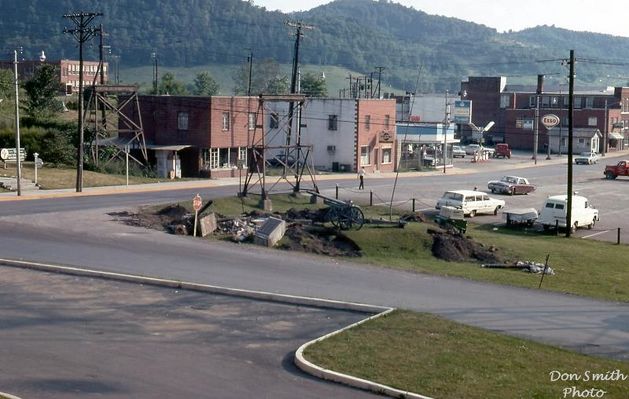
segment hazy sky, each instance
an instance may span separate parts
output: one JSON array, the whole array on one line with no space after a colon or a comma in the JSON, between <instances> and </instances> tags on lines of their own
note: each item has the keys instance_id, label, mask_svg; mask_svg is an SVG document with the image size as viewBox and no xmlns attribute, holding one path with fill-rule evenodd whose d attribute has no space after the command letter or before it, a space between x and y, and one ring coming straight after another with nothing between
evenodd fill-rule
<instances>
[{"instance_id":1,"label":"hazy sky","mask_svg":"<svg viewBox=\"0 0 629 399\"><path fill-rule=\"evenodd\" d=\"M540 25L551 25L572 30L604 33L613 35L629 37L629 24L623 22L623 16L629 9L629 3L625 0L517 0L394 0L394 2L423 11L429 14L453 17L485 25L501 32L511 29L516 31ZM265 7L269 10L277 10L288 12L306 10L332 1L330 0L308 0L304 1L288 0L252 0L256 5Z\"/></svg>"}]
</instances>

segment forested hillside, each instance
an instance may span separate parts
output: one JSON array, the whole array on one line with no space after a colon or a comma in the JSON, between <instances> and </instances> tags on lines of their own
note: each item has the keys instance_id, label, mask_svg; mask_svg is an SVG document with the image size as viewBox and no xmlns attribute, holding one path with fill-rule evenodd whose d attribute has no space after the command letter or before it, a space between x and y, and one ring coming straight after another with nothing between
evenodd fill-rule
<instances>
[{"instance_id":1,"label":"forested hillside","mask_svg":"<svg viewBox=\"0 0 629 399\"><path fill-rule=\"evenodd\" d=\"M389 84L404 90L433 91L457 88L461 79L470 75L507 75L511 81L533 82L538 72L553 76L563 76L567 73L560 60L569 57L569 49L575 49L580 62L577 68L577 77L582 83L626 84L627 67L621 57L629 48L629 39L606 35L569 31L552 27L539 27L518 32L500 33L488 27L456 19L436 16L386 1L358 0L341 0L304 12L287 15L279 12L270 12L252 2L237 0L106 0L94 1L72 0L0 0L0 48L4 54L17 47L23 47L25 58L35 58L44 49L49 59L76 58L78 54L74 38L62 29L76 27L64 14L79 11L103 12L103 16L95 19L93 25L103 24L106 33L105 44L111 47L111 55L119 56L123 67L152 65L151 53L156 52L160 65L186 67L210 64L237 64L245 62L250 50L256 60L270 58L281 64L289 64L292 60L295 29L286 25L286 20L301 21L313 29L305 29L300 48L300 60L304 64L341 66L367 75L378 67L385 67L384 78ZM98 42L95 37L86 49L88 58L97 58Z\"/></svg>"}]
</instances>

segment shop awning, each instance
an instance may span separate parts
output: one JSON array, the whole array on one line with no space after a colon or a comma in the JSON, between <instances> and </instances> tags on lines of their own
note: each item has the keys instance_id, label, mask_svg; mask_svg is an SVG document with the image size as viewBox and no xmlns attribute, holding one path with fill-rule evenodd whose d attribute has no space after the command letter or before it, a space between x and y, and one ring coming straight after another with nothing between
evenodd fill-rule
<instances>
[{"instance_id":1,"label":"shop awning","mask_svg":"<svg viewBox=\"0 0 629 399\"><path fill-rule=\"evenodd\" d=\"M170 151L179 151L186 148L192 147L192 145L164 145L146 144L146 148L151 150Z\"/></svg>"},{"instance_id":2,"label":"shop awning","mask_svg":"<svg viewBox=\"0 0 629 399\"><path fill-rule=\"evenodd\" d=\"M623 135L619 133L615 132L610 132L608 135L609 139L622 140L624 139Z\"/></svg>"}]
</instances>

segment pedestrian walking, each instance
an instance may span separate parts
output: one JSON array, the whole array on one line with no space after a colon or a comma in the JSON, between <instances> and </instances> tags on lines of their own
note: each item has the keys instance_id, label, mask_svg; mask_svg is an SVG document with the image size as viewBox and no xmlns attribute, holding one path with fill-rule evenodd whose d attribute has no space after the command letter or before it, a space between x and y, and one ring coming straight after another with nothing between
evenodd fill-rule
<instances>
[{"instance_id":1,"label":"pedestrian walking","mask_svg":"<svg viewBox=\"0 0 629 399\"><path fill-rule=\"evenodd\" d=\"M358 189L360 190L364 190L364 177L366 173L364 167L361 167L361 168L358 175L359 177L359 185Z\"/></svg>"}]
</instances>

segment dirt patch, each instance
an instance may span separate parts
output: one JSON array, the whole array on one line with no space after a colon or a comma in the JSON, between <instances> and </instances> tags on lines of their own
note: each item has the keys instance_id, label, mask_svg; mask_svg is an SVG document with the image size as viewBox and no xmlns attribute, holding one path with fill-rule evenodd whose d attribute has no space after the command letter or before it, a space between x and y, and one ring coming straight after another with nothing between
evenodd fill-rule
<instances>
[{"instance_id":1,"label":"dirt patch","mask_svg":"<svg viewBox=\"0 0 629 399\"><path fill-rule=\"evenodd\" d=\"M325 220L326 209L298 209L292 208L284 213L271 213L255 210L235 218L229 218L217 214L217 230L213 235L218 238L227 239L237 242L251 242L257 224L269 216L273 216L287 221L287 228L285 236L278 245L280 249L333 256L347 256L352 257L361 256L361 251L357 244L340 232L322 225ZM168 232L172 234L191 235L195 216L179 205L169 205L156 211L142 208L136 213L126 212L108 213L127 225L154 229Z\"/></svg>"},{"instance_id":2,"label":"dirt patch","mask_svg":"<svg viewBox=\"0 0 629 399\"><path fill-rule=\"evenodd\" d=\"M252 242L255 230L265 218L272 216L285 220L288 225L284 237L278 244L278 248L290 251L296 251L338 257L357 257L362 255L361 248L340 231L324 226L327 209L299 209L293 208L284 213L271 213L255 210L236 218L217 215L217 229L213 236L222 239L228 239L235 242ZM442 260L464 262L468 261L494 264L506 262L495 247L487 247L455 232L432 228L429 232L433 236L432 254ZM123 212L109 213L125 224L164 231L174 234L191 235L195 216L180 205L169 205L157 210L142 207L137 213ZM426 218L416 213L402 216L403 222L424 222Z\"/></svg>"},{"instance_id":3,"label":"dirt patch","mask_svg":"<svg viewBox=\"0 0 629 399\"><path fill-rule=\"evenodd\" d=\"M292 223L288 227L283 240L279 243L278 247L282 249L296 251L334 256L361 256L361 252L359 246L343 234L334 229L321 226L311 225L304 225L297 223Z\"/></svg>"},{"instance_id":4,"label":"dirt patch","mask_svg":"<svg viewBox=\"0 0 629 399\"><path fill-rule=\"evenodd\" d=\"M118 221L131 226L141 227L164 231L175 234L191 234L193 219L193 215L184 208L178 205L169 205L155 212L145 208L141 208L137 213L127 212L128 211L109 213L108 215L115 217Z\"/></svg>"},{"instance_id":5,"label":"dirt patch","mask_svg":"<svg viewBox=\"0 0 629 399\"><path fill-rule=\"evenodd\" d=\"M449 231L445 231L429 230L433 237L432 253L436 257L448 261L479 261L485 263L503 263L505 260L498 251L498 249L492 246L488 247L476 242L462 234Z\"/></svg>"}]
</instances>

